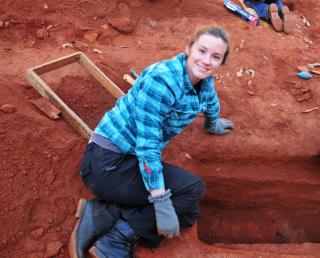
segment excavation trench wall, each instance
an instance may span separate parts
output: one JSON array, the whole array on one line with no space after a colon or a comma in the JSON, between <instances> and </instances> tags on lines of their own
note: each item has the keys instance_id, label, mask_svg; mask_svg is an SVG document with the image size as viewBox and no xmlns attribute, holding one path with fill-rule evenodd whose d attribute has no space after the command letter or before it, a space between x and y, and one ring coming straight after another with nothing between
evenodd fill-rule
<instances>
[{"instance_id":1,"label":"excavation trench wall","mask_svg":"<svg viewBox=\"0 0 320 258\"><path fill-rule=\"evenodd\" d=\"M310 159L286 162L263 161L257 162L244 161L235 163L230 161L227 167L222 164L207 164L207 170L219 170L221 177L205 175L207 186L205 198L201 205L202 213L198 224L199 238L206 243L246 244L259 243L297 243L310 242L319 243L320 237L319 215L320 211L319 182L312 180L310 176L318 174L319 166L317 160ZM263 177L255 177L259 173L264 173ZM241 176L242 172L246 176Z\"/></svg>"}]
</instances>

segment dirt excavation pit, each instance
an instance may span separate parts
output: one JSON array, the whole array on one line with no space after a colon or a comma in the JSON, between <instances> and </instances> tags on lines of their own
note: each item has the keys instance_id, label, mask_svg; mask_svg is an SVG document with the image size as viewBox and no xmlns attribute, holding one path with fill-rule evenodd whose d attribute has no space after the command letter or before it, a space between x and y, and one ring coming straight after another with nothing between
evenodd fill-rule
<instances>
[{"instance_id":1,"label":"dirt excavation pit","mask_svg":"<svg viewBox=\"0 0 320 258\"><path fill-rule=\"evenodd\" d=\"M319 184L315 184L307 180L301 181L293 179L286 180L283 175L289 171L298 174L316 174L319 170L319 162L309 161L300 162L291 161L290 164L278 162L277 163L261 161L259 165L251 164L253 162L245 162L240 166L235 165L227 168L235 171L233 177L222 181L222 178L206 177L207 185L207 191L205 200L201 203L202 213L198 223L198 234L201 241L210 244L220 243L229 244L256 244L260 243L279 244L300 243L307 242L320 243L319 208L319 199L316 197L319 193ZM259 178L259 180L248 177L238 177L244 171L252 171L253 173L258 170L267 174L277 174L278 176L274 178ZM218 169L222 175L225 169L222 165ZM217 164L210 166L210 163L208 169L212 168L216 170Z\"/></svg>"},{"instance_id":2,"label":"dirt excavation pit","mask_svg":"<svg viewBox=\"0 0 320 258\"><path fill-rule=\"evenodd\" d=\"M246 258L318 258L320 253L320 108L320 79L315 77L305 80L297 77L297 66L319 63L320 35L320 4L318 0L284 0L291 10L295 26L292 34L277 33L264 21L257 28L228 11L221 0L194 1L190 0L128 0L78 1L2 0L0 8L0 164L1 171L0 190L0 257L13 258L41 258L48 257L69 258L68 243L76 221L74 215L80 198L94 198L85 187L79 176L79 169L87 141L61 117L55 120L50 119L32 103L41 96L25 79L27 69L81 51L125 93L132 87L122 77L132 69L139 73L147 66L158 61L170 58L184 51L187 40L196 28L213 24L223 27L229 35L232 43L229 61L217 71L215 83L221 106L221 116L233 121L236 129L227 136L214 136L206 134L203 129L204 118L202 114L181 134L172 140L163 154L163 160L191 171L203 177L206 182L206 192L201 207L201 215L194 228L182 230L179 238L165 239L157 249L138 248L136 257L173 258L190 257L219 258L223 257ZM42 75L43 81L93 130L106 111L113 107L115 100L81 65L75 63Z\"/></svg>"}]
</instances>

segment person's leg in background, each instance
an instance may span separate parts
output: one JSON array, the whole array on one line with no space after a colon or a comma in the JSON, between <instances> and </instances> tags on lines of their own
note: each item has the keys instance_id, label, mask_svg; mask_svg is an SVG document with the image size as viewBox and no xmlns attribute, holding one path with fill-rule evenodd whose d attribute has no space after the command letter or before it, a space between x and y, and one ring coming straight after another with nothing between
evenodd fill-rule
<instances>
[{"instance_id":1,"label":"person's leg in background","mask_svg":"<svg viewBox=\"0 0 320 258\"><path fill-rule=\"evenodd\" d=\"M269 21L269 11L268 13L269 4L265 3L267 2L262 1L248 0L244 0L244 4L248 7L254 9L257 14L259 17L260 18L266 21Z\"/></svg>"},{"instance_id":2,"label":"person's leg in background","mask_svg":"<svg viewBox=\"0 0 320 258\"><path fill-rule=\"evenodd\" d=\"M281 0L266 0L265 2L270 5L271 4L273 3L277 5L278 9L281 10L283 6L283 4Z\"/></svg>"},{"instance_id":3,"label":"person's leg in background","mask_svg":"<svg viewBox=\"0 0 320 258\"><path fill-rule=\"evenodd\" d=\"M248 0L244 0L244 4L249 7L255 10L258 16L262 19L271 23L274 29L279 32L282 31L283 27L283 23L279 15L279 11L278 6L282 7L282 3L280 0L274 1L260 1Z\"/></svg>"}]
</instances>

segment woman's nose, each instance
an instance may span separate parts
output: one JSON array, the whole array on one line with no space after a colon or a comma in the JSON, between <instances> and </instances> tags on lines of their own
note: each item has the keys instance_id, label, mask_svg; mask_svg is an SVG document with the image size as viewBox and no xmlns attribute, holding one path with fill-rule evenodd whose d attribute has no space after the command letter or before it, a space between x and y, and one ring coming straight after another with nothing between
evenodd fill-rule
<instances>
[{"instance_id":1,"label":"woman's nose","mask_svg":"<svg viewBox=\"0 0 320 258\"><path fill-rule=\"evenodd\" d=\"M203 58L203 62L208 65L211 63L210 58L210 56L209 55L205 55Z\"/></svg>"}]
</instances>

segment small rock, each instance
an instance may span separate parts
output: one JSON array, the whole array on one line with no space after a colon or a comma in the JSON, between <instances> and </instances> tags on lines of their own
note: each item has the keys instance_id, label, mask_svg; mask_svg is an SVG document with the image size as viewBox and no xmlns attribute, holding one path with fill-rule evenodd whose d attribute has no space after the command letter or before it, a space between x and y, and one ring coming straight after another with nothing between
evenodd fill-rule
<instances>
[{"instance_id":1,"label":"small rock","mask_svg":"<svg viewBox=\"0 0 320 258\"><path fill-rule=\"evenodd\" d=\"M253 92L249 90L247 92L248 95L253 96L255 95L254 92Z\"/></svg>"},{"instance_id":2,"label":"small rock","mask_svg":"<svg viewBox=\"0 0 320 258\"><path fill-rule=\"evenodd\" d=\"M40 39L44 39L48 37L49 37L49 32L44 28L42 28L38 30L37 33L37 38Z\"/></svg>"},{"instance_id":3,"label":"small rock","mask_svg":"<svg viewBox=\"0 0 320 258\"><path fill-rule=\"evenodd\" d=\"M105 24L100 27L104 30L108 30L109 29L109 25Z\"/></svg>"},{"instance_id":4,"label":"small rock","mask_svg":"<svg viewBox=\"0 0 320 258\"><path fill-rule=\"evenodd\" d=\"M309 64L306 66L310 69L315 69L315 68L320 66L320 63L312 63L314 64Z\"/></svg>"},{"instance_id":5,"label":"small rock","mask_svg":"<svg viewBox=\"0 0 320 258\"><path fill-rule=\"evenodd\" d=\"M246 72L249 76L251 73L251 77L254 78L255 74L255 71L252 69L247 69Z\"/></svg>"},{"instance_id":6,"label":"small rock","mask_svg":"<svg viewBox=\"0 0 320 258\"><path fill-rule=\"evenodd\" d=\"M0 109L2 112L7 113L14 113L16 111L16 107L10 104L5 104L1 106Z\"/></svg>"},{"instance_id":7,"label":"small rock","mask_svg":"<svg viewBox=\"0 0 320 258\"><path fill-rule=\"evenodd\" d=\"M43 232L44 232L43 228L39 228L34 230L33 230L30 235L31 235L32 238L36 240L38 240L43 236Z\"/></svg>"},{"instance_id":8,"label":"small rock","mask_svg":"<svg viewBox=\"0 0 320 258\"><path fill-rule=\"evenodd\" d=\"M126 17L121 17L123 18L110 18L108 22L112 27L120 32L125 34L129 34L133 32L134 30L133 24L132 23L130 19Z\"/></svg>"},{"instance_id":9,"label":"small rock","mask_svg":"<svg viewBox=\"0 0 320 258\"><path fill-rule=\"evenodd\" d=\"M73 48L74 47L72 43L64 43L63 45L62 43L62 48L68 48L66 47Z\"/></svg>"},{"instance_id":10,"label":"small rock","mask_svg":"<svg viewBox=\"0 0 320 258\"><path fill-rule=\"evenodd\" d=\"M311 26L309 22L305 16L301 16L303 22L305 26L310 27Z\"/></svg>"},{"instance_id":11,"label":"small rock","mask_svg":"<svg viewBox=\"0 0 320 258\"><path fill-rule=\"evenodd\" d=\"M149 27L154 29L154 27L155 29L158 25L157 21L151 20L148 22Z\"/></svg>"},{"instance_id":12,"label":"small rock","mask_svg":"<svg viewBox=\"0 0 320 258\"><path fill-rule=\"evenodd\" d=\"M193 158L189 155L191 154L185 153L185 157L189 159L191 159Z\"/></svg>"},{"instance_id":13,"label":"small rock","mask_svg":"<svg viewBox=\"0 0 320 258\"><path fill-rule=\"evenodd\" d=\"M7 21L5 22L4 23L4 27L7 28L9 27L10 23L11 22Z\"/></svg>"},{"instance_id":14,"label":"small rock","mask_svg":"<svg viewBox=\"0 0 320 258\"><path fill-rule=\"evenodd\" d=\"M239 72L238 70L236 74L237 76L238 77L242 77L243 75L243 68L240 68Z\"/></svg>"},{"instance_id":15,"label":"small rock","mask_svg":"<svg viewBox=\"0 0 320 258\"><path fill-rule=\"evenodd\" d=\"M59 241L55 241L50 243L49 243L46 248L45 257L54 257L58 255L60 250L63 246L64 245L63 242Z\"/></svg>"},{"instance_id":16,"label":"small rock","mask_svg":"<svg viewBox=\"0 0 320 258\"><path fill-rule=\"evenodd\" d=\"M93 53L102 54L103 52L101 50L94 48L92 49Z\"/></svg>"},{"instance_id":17,"label":"small rock","mask_svg":"<svg viewBox=\"0 0 320 258\"><path fill-rule=\"evenodd\" d=\"M89 42L92 43L93 43L97 40L98 36L98 33L90 31L88 33L87 31L84 35L84 39Z\"/></svg>"},{"instance_id":18,"label":"small rock","mask_svg":"<svg viewBox=\"0 0 320 258\"><path fill-rule=\"evenodd\" d=\"M1 19L0 21L0 28L3 28L4 27L4 23Z\"/></svg>"}]
</instances>

